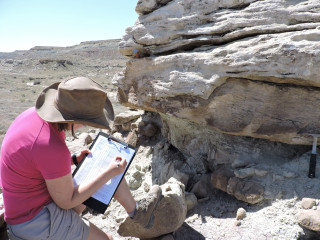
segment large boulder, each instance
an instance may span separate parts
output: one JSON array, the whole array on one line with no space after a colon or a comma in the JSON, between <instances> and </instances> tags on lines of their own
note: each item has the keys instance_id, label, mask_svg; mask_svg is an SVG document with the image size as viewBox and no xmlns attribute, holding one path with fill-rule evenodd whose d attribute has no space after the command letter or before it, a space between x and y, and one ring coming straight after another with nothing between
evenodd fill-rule
<instances>
[{"instance_id":1,"label":"large boulder","mask_svg":"<svg viewBox=\"0 0 320 240\"><path fill-rule=\"evenodd\" d=\"M153 225L149 228L144 228L140 225L132 221L129 217L119 226L118 233L122 236L128 236L137 237L143 239L152 238L160 236L169 233L173 232L180 228L185 220L187 212L187 205L185 199L185 189L184 185L180 182L173 178L170 178L167 183L161 185L162 191L162 197L159 203L154 212L154 220Z\"/></svg>"}]
</instances>

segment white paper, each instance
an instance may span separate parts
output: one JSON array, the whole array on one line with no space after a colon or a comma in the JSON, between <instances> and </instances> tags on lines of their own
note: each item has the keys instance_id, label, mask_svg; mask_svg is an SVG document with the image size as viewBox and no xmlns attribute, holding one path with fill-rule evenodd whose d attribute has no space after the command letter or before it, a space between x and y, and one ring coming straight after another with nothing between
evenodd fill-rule
<instances>
[{"instance_id":1,"label":"white paper","mask_svg":"<svg viewBox=\"0 0 320 240\"><path fill-rule=\"evenodd\" d=\"M128 147L126 149L124 145L109 139L107 137L100 134L96 140L91 150L91 154L88 155L78 170L73 178L75 186L82 184L84 184L90 181L100 174L103 171L107 169L110 163L114 159L118 156L126 159L128 168L130 162L134 156L135 150ZM91 196L104 204L108 205L125 171L121 174L120 174L113 178L102 187L96 192Z\"/></svg>"}]
</instances>

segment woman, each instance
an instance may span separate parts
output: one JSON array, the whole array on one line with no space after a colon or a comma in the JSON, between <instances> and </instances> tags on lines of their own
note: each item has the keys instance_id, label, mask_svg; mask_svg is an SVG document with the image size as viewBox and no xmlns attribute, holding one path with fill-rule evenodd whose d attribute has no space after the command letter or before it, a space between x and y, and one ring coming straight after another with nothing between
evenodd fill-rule
<instances>
[{"instance_id":1,"label":"woman","mask_svg":"<svg viewBox=\"0 0 320 240\"><path fill-rule=\"evenodd\" d=\"M90 182L79 186L73 186L71 170L71 155L64 140L65 136L65 130L75 130L85 125L99 128L110 129L110 124L114 117L113 109L105 91L100 85L90 79L83 77L76 77L54 84L43 90L37 100L35 108L31 108L19 115L9 128L3 141L0 158L1 178L5 211L5 219L8 225L8 231L11 240L20 239L81 239L86 240L113 239L111 235L102 231L92 224L83 219L79 215L85 207L81 204L113 177L123 172L127 163L123 158L119 163L115 158L106 170ZM161 193L159 186L155 186L146 198L147 206L143 208L133 199L126 181L123 180L114 196L126 210L131 218L138 223L147 226ZM85 150L77 158L77 162L89 151Z\"/></svg>"}]
</instances>

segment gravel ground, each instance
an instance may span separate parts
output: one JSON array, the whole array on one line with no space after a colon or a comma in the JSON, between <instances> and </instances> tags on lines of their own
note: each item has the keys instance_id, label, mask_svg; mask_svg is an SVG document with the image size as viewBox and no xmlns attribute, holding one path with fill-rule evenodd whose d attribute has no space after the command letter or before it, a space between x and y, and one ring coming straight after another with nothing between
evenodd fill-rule
<instances>
[{"instance_id":1,"label":"gravel ground","mask_svg":"<svg viewBox=\"0 0 320 240\"><path fill-rule=\"evenodd\" d=\"M269 240L320 239L319 235L315 233L302 228L297 224L297 214L301 208L300 205L301 199L305 197L320 198L319 188L320 182L319 178L309 179L307 175L308 164L310 153L307 153L280 166L276 165L266 165L260 164L260 168L266 169L273 177L273 181L267 182L268 176L261 181L265 186L266 191L269 191L272 196L277 196L273 199L266 199L258 204L252 205L238 200L233 196L211 187L207 198L198 201L198 204L188 212L187 217L181 228L171 235L177 240L190 239L227 240ZM87 211L84 216L106 232L112 233L115 239L138 239L131 237L120 237L117 232L118 227L127 215L123 209L116 201L112 201L105 214L97 214ZM134 164L139 165L151 164L153 156L146 157L146 152L149 151L148 147L143 147L134 159ZM237 212L239 208L245 209L246 213L245 217L241 220L236 220ZM145 193L141 188L131 191L136 198L142 197ZM150 183L155 181L151 177L151 171L146 173L144 181ZM281 178L281 172L285 175L289 172L295 174ZM130 170L126 176L127 182L130 177ZM134 165L129 168L135 169ZM320 172L319 168L316 172Z\"/></svg>"}]
</instances>

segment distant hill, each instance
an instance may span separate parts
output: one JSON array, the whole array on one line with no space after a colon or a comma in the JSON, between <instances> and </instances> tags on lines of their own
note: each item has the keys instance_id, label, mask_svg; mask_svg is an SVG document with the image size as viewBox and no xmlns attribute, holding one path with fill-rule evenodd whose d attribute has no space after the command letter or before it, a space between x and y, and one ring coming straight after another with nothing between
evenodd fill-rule
<instances>
[{"instance_id":1,"label":"distant hill","mask_svg":"<svg viewBox=\"0 0 320 240\"><path fill-rule=\"evenodd\" d=\"M4 135L9 126L16 116L26 109L34 105L39 93L46 87L67 77L74 76L86 76L100 83L107 91L108 95L114 106L116 113L125 108L119 104L116 97L117 89L112 83L112 79L115 74L122 71L128 58L121 55L118 50L119 39L113 40L90 41L81 43L77 45L66 47L37 46L25 51L16 51L9 53L0 52L0 107L0 113L1 117L0 126L0 146Z\"/></svg>"},{"instance_id":2,"label":"distant hill","mask_svg":"<svg viewBox=\"0 0 320 240\"><path fill-rule=\"evenodd\" d=\"M92 59L92 60L101 59L112 59L117 58L126 59L118 52L118 46L120 39L116 39L112 40L90 41L82 42L77 45L66 47L41 46L36 46L28 50L19 50L12 52L0 52L0 59L20 59L31 58L29 59L35 58L35 59L48 57L48 56L52 57L59 58L67 56L73 58L71 57L76 57L76 58L80 56Z\"/></svg>"}]
</instances>

